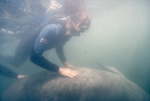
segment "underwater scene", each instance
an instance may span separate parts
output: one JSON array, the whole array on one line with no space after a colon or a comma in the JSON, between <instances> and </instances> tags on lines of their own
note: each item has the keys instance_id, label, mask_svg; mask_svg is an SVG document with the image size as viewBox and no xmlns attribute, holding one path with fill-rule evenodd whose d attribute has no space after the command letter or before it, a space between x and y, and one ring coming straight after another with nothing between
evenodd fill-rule
<instances>
[{"instance_id":1,"label":"underwater scene","mask_svg":"<svg viewBox=\"0 0 150 101\"><path fill-rule=\"evenodd\" d=\"M150 101L150 33L150 0L0 0L0 101Z\"/></svg>"}]
</instances>

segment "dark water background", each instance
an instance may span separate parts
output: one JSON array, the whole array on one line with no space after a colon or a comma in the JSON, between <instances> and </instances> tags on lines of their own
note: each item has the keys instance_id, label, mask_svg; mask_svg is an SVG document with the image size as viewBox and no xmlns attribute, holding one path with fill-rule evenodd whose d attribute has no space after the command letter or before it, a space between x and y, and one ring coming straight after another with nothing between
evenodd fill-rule
<instances>
[{"instance_id":1,"label":"dark water background","mask_svg":"<svg viewBox=\"0 0 150 101\"><path fill-rule=\"evenodd\" d=\"M129 79L138 85L148 93L150 94L150 78L149 80L150 74L150 0L85 0L86 7L89 14L91 18L91 26L89 30L81 35L73 38L64 46L65 53L67 58L69 62L75 66L80 66L92 68L99 68L98 62L99 63L115 67L125 75ZM45 12L48 8L49 0L13 0L0 0L0 52L3 54L13 56L14 53L20 39L17 37L27 36L33 29L39 25L44 25L49 17L49 14ZM1 61L2 63L6 65L11 69L15 71L20 74L26 74L31 75L38 72L43 70L43 69L31 63L29 59L19 68L15 67ZM18 80L8 78L0 75L0 93L12 84ZM45 51L44 55L51 61L61 66L61 63L54 51L55 50ZM22 36L19 31L24 31Z\"/></svg>"}]
</instances>

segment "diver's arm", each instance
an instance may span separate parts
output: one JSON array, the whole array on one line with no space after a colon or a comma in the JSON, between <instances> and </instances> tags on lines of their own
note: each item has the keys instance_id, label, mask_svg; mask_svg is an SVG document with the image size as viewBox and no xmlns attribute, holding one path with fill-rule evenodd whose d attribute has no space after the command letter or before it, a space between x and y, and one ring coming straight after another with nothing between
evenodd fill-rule
<instances>
[{"instance_id":1,"label":"diver's arm","mask_svg":"<svg viewBox=\"0 0 150 101\"><path fill-rule=\"evenodd\" d=\"M63 46L57 46L56 48L55 46L56 52L57 54L60 59L66 68L67 67L74 67L74 66L68 63L64 53Z\"/></svg>"},{"instance_id":2,"label":"diver's arm","mask_svg":"<svg viewBox=\"0 0 150 101\"><path fill-rule=\"evenodd\" d=\"M31 56L30 55L30 60L37 65L41 67L50 71L57 72L59 71L59 66L56 65L47 60L44 56L41 55L43 54L38 54L34 52L33 52Z\"/></svg>"},{"instance_id":3,"label":"diver's arm","mask_svg":"<svg viewBox=\"0 0 150 101\"><path fill-rule=\"evenodd\" d=\"M55 49L58 56L62 62L63 63L65 63L67 60L64 53L63 46L56 46Z\"/></svg>"},{"instance_id":4,"label":"diver's arm","mask_svg":"<svg viewBox=\"0 0 150 101\"><path fill-rule=\"evenodd\" d=\"M32 54L34 55L31 55L30 60L31 58L31 61L43 68L48 70L51 71L56 72L64 76L71 78L73 78L78 75L78 72L74 70L72 70L68 68L66 68L60 67L52 63L47 60L41 55L39 54L40 55L36 54Z\"/></svg>"},{"instance_id":5,"label":"diver's arm","mask_svg":"<svg viewBox=\"0 0 150 101\"><path fill-rule=\"evenodd\" d=\"M67 62L69 61L67 61L63 63L66 67L74 68L72 67L75 67Z\"/></svg>"}]
</instances>

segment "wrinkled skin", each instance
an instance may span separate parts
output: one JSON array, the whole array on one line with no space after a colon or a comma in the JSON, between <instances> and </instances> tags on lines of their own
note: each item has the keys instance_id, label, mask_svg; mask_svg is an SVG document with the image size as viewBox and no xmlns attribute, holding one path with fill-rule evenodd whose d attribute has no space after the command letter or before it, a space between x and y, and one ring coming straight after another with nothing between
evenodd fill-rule
<instances>
[{"instance_id":1,"label":"wrinkled skin","mask_svg":"<svg viewBox=\"0 0 150 101\"><path fill-rule=\"evenodd\" d=\"M76 77L72 79L70 78L64 77L56 73L45 71L21 80L16 83L12 86L5 92L3 97L3 101L149 101L149 96L141 89L135 84L132 82L123 77L118 75L111 72L99 70L95 70L83 68L80 68L76 69L79 73L80 74Z\"/></svg>"}]
</instances>

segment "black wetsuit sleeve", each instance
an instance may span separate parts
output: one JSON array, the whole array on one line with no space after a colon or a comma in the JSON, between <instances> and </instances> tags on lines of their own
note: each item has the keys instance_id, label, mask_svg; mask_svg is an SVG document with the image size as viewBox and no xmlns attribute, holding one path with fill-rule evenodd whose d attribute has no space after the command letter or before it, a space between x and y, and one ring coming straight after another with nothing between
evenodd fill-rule
<instances>
[{"instance_id":1,"label":"black wetsuit sleeve","mask_svg":"<svg viewBox=\"0 0 150 101\"><path fill-rule=\"evenodd\" d=\"M59 46L55 47L56 52L58 56L62 62L63 63L67 61L67 60L64 54L63 46Z\"/></svg>"},{"instance_id":2,"label":"black wetsuit sleeve","mask_svg":"<svg viewBox=\"0 0 150 101\"><path fill-rule=\"evenodd\" d=\"M0 75L7 76L7 77L16 78L17 79L18 74L13 71L9 69L3 65L0 64Z\"/></svg>"},{"instance_id":3,"label":"black wetsuit sleeve","mask_svg":"<svg viewBox=\"0 0 150 101\"><path fill-rule=\"evenodd\" d=\"M50 62L45 58L41 55L43 54L35 54L35 52L33 52L30 57L30 60L34 63L41 67L50 71L57 72L59 71L59 66L56 65Z\"/></svg>"}]
</instances>

